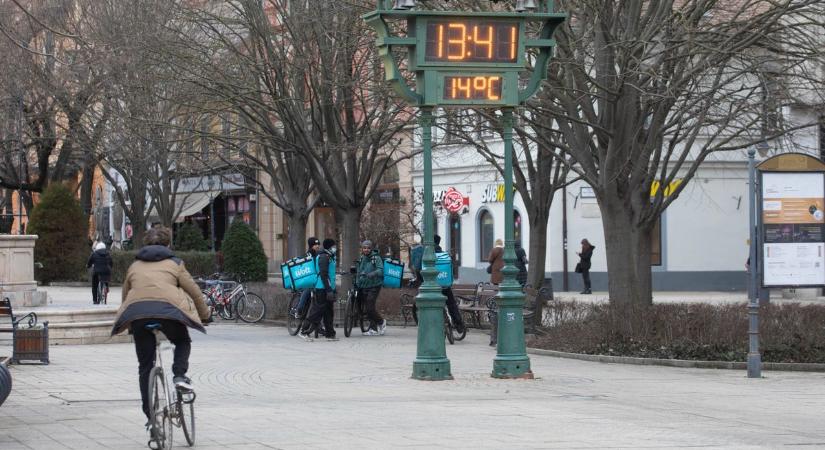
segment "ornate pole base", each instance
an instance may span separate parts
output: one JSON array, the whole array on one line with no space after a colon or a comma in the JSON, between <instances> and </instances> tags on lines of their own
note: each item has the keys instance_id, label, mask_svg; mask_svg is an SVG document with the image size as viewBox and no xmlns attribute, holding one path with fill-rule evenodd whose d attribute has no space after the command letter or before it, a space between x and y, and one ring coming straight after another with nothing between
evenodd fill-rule
<instances>
[{"instance_id":1,"label":"ornate pole base","mask_svg":"<svg viewBox=\"0 0 825 450\"><path fill-rule=\"evenodd\" d=\"M445 300L438 286L426 283L420 287L419 294L416 298L419 319L418 328L417 354L413 364L412 378L421 380L436 381L452 379L450 360L446 356L443 315L443 307ZM423 272L433 272L425 275L435 275L435 269L425 268Z\"/></svg>"}]
</instances>

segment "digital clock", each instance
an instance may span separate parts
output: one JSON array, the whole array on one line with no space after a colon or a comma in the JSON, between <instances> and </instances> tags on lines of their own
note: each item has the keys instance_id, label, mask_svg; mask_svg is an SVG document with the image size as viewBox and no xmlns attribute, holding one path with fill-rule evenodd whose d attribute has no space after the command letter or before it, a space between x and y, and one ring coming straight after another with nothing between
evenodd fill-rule
<instances>
[{"instance_id":1,"label":"digital clock","mask_svg":"<svg viewBox=\"0 0 825 450\"><path fill-rule=\"evenodd\" d=\"M518 63L520 51L519 43L520 33L520 22L483 19L440 19L428 21L426 27L426 44L424 58L426 62L462 62L485 63Z\"/></svg>"},{"instance_id":2,"label":"digital clock","mask_svg":"<svg viewBox=\"0 0 825 450\"><path fill-rule=\"evenodd\" d=\"M481 75L479 76L444 76L444 82L443 99L448 100L477 100L500 101L502 98L502 75L493 75L489 76Z\"/></svg>"}]
</instances>

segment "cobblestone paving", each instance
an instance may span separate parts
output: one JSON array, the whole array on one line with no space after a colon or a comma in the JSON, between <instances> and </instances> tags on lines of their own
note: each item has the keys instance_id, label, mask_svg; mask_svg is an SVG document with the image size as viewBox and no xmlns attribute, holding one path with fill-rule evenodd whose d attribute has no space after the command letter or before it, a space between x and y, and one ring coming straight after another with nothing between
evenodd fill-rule
<instances>
[{"instance_id":1,"label":"cobblestone paving","mask_svg":"<svg viewBox=\"0 0 825 450\"><path fill-rule=\"evenodd\" d=\"M763 380L746 379L744 372L601 364L531 355L531 361L537 380L497 380L489 377L495 350L486 346L487 337L474 329L465 341L447 348L455 381L425 382L409 379L415 352L415 328L389 328L387 336L342 338L337 342L302 342L279 327L220 322L210 327L208 336L195 332L190 374L196 387L197 445L198 449L431 448L684 448L773 448L791 445L825 448L825 374L766 372ZM135 354L131 344L52 346L51 365L13 365L14 391L0 410L0 449L146 449L143 415L140 411ZM176 446L185 447L181 432L176 433ZM7 354L8 348L0 347L0 354ZM172 362L169 349L164 360Z\"/></svg>"}]
</instances>

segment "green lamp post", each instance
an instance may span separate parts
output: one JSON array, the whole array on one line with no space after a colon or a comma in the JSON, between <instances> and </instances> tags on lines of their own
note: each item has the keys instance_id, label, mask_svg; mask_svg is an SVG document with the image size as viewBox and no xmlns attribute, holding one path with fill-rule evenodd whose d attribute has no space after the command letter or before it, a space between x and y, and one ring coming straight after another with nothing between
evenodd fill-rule
<instances>
[{"instance_id":1,"label":"green lamp post","mask_svg":"<svg viewBox=\"0 0 825 450\"><path fill-rule=\"evenodd\" d=\"M475 108L501 108L505 153L505 264L499 298L497 355L494 360L492 376L503 378L531 378L530 361L526 354L522 312L524 296L516 279L512 175L512 142L513 110L535 94L544 78L554 45L553 32L566 18L565 14L554 13L553 0L547 0L538 5L532 0L517 0L514 12L472 12L415 10L415 0L378 0L376 10L362 16L377 34L376 45L385 69L385 78L402 98L421 109L419 122L422 129L424 196L424 234L423 283L416 298L419 320L416 360L413 364L412 378L427 380L453 379L444 341L442 310L445 300L436 281L432 204L432 131L434 107ZM415 89L408 85L392 52L392 47L404 47L407 52L406 68L415 74ZM534 67L525 89L519 89L520 76L528 65L526 48L537 49L531 61ZM393 36L388 25L392 21L406 21L406 36ZM531 22L542 25L535 34L529 34L526 25Z\"/></svg>"}]
</instances>

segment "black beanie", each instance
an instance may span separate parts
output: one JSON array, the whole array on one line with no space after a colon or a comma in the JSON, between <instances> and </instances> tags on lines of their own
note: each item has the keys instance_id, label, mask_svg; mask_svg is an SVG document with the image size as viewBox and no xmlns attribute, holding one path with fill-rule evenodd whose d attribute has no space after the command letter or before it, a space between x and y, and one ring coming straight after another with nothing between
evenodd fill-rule
<instances>
[{"instance_id":1,"label":"black beanie","mask_svg":"<svg viewBox=\"0 0 825 450\"><path fill-rule=\"evenodd\" d=\"M332 239L328 238L323 241L323 248L328 250L332 247L336 245L336 241Z\"/></svg>"},{"instance_id":2,"label":"black beanie","mask_svg":"<svg viewBox=\"0 0 825 450\"><path fill-rule=\"evenodd\" d=\"M315 237L311 237L307 240L308 246L308 247L312 247L312 246L320 244L320 241Z\"/></svg>"}]
</instances>

